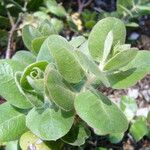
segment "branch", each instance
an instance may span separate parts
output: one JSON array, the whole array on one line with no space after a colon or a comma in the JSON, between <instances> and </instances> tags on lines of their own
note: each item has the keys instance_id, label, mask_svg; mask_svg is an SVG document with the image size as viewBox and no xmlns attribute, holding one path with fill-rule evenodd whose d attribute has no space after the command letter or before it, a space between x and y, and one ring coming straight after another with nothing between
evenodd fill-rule
<instances>
[{"instance_id":1,"label":"branch","mask_svg":"<svg viewBox=\"0 0 150 150\"><path fill-rule=\"evenodd\" d=\"M22 15L19 15L19 16L15 24L13 24L11 29L9 33L8 42L6 52L6 59L12 58L11 57L12 53L12 49L13 37L14 33L16 30L18 26L22 19Z\"/></svg>"}]
</instances>

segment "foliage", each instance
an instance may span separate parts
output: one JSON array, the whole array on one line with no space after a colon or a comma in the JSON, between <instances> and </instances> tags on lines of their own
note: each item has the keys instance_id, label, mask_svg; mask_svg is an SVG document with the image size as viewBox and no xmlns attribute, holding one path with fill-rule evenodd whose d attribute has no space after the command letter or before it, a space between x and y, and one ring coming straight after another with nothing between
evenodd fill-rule
<instances>
[{"instance_id":1,"label":"foliage","mask_svg":"<svg viewBox=\"0 0 150 150\"><path fill-rule=\"evenodd\" d=\"M6 99L7 103L2 104L0 110L2 115L0 117L0 141L7 142L20 139L20 145L23 150L31 145L35 147L41 147L41 149L52 150L60 149L67 144L74 146L79 146L84 149L84 144L90 135L91 131L100 136L109 135L110 142L118 142L128 128L128 120L133 117L123 113L131 107L136 107L133 101L130 106L126 106L127 99L123 100L120 108L108 98L96 89L96 84L100 83L107 87L122 89L133 85L150 71L150 52L146 51L139 51L129 45L125 44L125 40L126 32L124 24L118 19L109 17L100 21L93 27L88 40L81 36L69 41L59 35L52 26L46 20L36 28L30 25L25 26L22 31L23 40L25 45L30 51L19 51L10 59L0 60L0 95ZM136 126L139 126L139 119L130 128L131 133L137 141L143 136L135 131ZM144 135L148 132L145 130ZM30 139L30 142L26 142Z\"/></svg>"}]
</instances>

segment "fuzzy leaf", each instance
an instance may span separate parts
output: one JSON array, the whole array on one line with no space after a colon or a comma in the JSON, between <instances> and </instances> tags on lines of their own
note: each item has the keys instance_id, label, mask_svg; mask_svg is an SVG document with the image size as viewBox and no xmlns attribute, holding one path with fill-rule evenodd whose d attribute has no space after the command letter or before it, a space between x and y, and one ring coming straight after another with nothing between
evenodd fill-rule
<instances>
[{"instance_id":1,"label":"fuzzy leaf","mask_svg":"<svg viewBox=\"0 0 150 150\"><path fill-rule=\"evenodd\" d=\"M21 94L16 84L15 79L15 72L18 71L23 71L21 70L25 67L20 62L13 60L1 60L0 63L0 95L5 99L11 104L17 107L25 109L28 108L32 107L31 103Z\"/></svg>"},{"instance_id":2,"label":"fuzzy leaf","mask_svg":"<svg viewBox=\"0 0 150 150\"><path fill-rule=\"evenodd\" d=\"M78 48L80 46L86 41L85 37L81 36L77 36L79 37L75 37L71 39L72 40L68 42L75 48Z\"/></svg>"},{"instance_id":3,"label":"fuzzy leaf","mask_svg":"<svg viewBox=\"0 0 150 150\"><path fill-rule=\"evenodd\" d=\"M17 140L23 133L27 131L27 129L25 123L25 115L21 113L20 113L16 110L7 102L8 103L1 104L0 107L0 113L3 115L0 115L0 141L6 142L9 141Z\"/></svg>"},{"instance_id":4,"label":"fuzzy leaf","mask_svg":"<svg viewBox=\"0 0 150 150\"><path fill-rule=\"evenodd\" d=\"M96 92L92 93L91 91L85 91L87 92L83 92L78 95L75 100L75 109L77 113L88 125L94 129L95 133L99 134L100 135L104 135L108 134L125 132L126 131L128 127L128 123L126 118L125 116L117 106L106 97L100 93Z\"/></svg>"},{"instance_id":5,"label":"fuzzy leaf","mask_svg":"<svg viewBox=\"0 0 150 150\"><path fill-rule=\"evenodd\" d=\"M84 73L80 65L76 59L73 52L71 51L74 49L63 37L56 35L52 35L47 39L49 40L48 45L50 52L53 56L55 61L56 61L57 67L60 73L66 81L70 82L71 83L77 83L81 81L84 76Z\"/></svg>"},{"instance_id":6,"label":"fuzzy leaf","mask_svg":"<svg viewBox=\"0 0 150 150\"><path fill-rule=\"evenodd\" d=\"M70 130L73 123L74 118L71 112L66 112L53 108L47 108L43 110L44 109L37 109L33 108L29 113L27 116L26 120L26 124L27 126L32 132L43 140L54 140L54 141L64 136Z\"/></svg>"},{"instance_id":7,"label":"fuzzy leaf","mask_svg":"<svg viewBox=\"0 0 150 150\"><path fill-rule=\"evenodd\" d=\"M126 31L125 26L123 22L116 18L111 17L107 17L107 18L100 20L93 28L89 36L89 50L94 59L100 62L103 57L104 49L104 44L107 36L110 31L112 31L113 35L113 42L112 46L116 45L119 41L121 43L119 44L124 44L126 36Z\"/></svg>"},{"instance_id":8,"label":"fuzzy leaf","mask_svg":"<svg viewBox=\"0 0 150 150\"><path fill-rule=\"evenodd\" d=\"M108 70L110 71L119 69L124 66L131 62L135 57L136 56L138 52L137 49L129 49L131 50L126 50L118 53L113 57L109 60L108 61L105 65L104 68L104 70Z\"/></svg>"},{"instance_id":9,"label":"fuzzy leaf","mask_svg":"<svg viewBox=\"0 0 150 150\"><path fill-rule=\"evenodd\" d=\"M52 99L54 103L62 109L68 111L73 109L74 99L75 99L75 95L72 91L67 88L63 82L63 79L59 73L53 68L48 66L46 70L45 77L45 85L48 92L48 95L49 99Z\"/></svg>"}]
</instances>

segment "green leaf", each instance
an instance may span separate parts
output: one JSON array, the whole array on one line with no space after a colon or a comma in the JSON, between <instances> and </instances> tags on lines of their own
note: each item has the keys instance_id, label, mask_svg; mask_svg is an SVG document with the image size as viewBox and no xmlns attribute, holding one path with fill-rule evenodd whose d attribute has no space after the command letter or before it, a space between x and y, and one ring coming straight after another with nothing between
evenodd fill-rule
<instances>
[{"instance_id":1,"label":"green leaf","mask_svg":"<svg viewBox=\"0 0 150 150\"><path fill-rule=\"evenodd\" d=\"M109 86L109 82L104 72L101 71L93 60L88 57L83 53L80 51L75 51L75 52L77 55L77 57L81 65L86 72L88 72L88 71L92 73L100 80L101 80L101 81L104 85Z\"/></svg>"},{"instance_id":2,"label":"green leaf","mask_svg":"<svg viewBox=\"0 0 150 150\"><path fill-rule=\"evenodd\" d=\"M131 62L135 57L136 56L138 52L137 49L132 49L128 50L122 51L118 53L113 57L105 64L104 69L105 70L111 71L119 69L124 66Z\"/></svg>"},{"instance_id":3,"label":"green leaf","mask_svg":"<svg viewBox=\"0 0 150 150\"><path fill-rule=\"evenodd\" d=\"M73 109L74 107L74 105L75 93L74 93L70 90L67 87L63 82L63 79L59 73L52 67L48 66L45 72L45 76L44 81L45 79L45 84L48 94L47 96L58 106L62 109L66 111L69 111Z\"/></svg>"},{"instance_id":4,"label":"green leaf","mask_svg":"<svg viewBox=\"0 0 150 150\"><path fill-rule=\"evenodd\" d=\"M22 50L17 52L16 51L15 55L13 55L12 59L18 61L20 63L25 65L26 66L30 65L30 64L35 62L36 60L36 58L31 52Z\"/></svg>"},{"instance_id":5,"label":"green leaf","mask_svg":"<svg viewBox=\"0 0 150 150\"><path fill-rule=\"evenodd\" d=\"M63 21L60 20L56 18L52 18L51 21L51 22L53 26L57 32L58 33L59 33L63 30L64 24L63 26Z\"/></svg>"},{"instance_id":6,"label":"green leaf","mask_svg":"<svg viewBox=\"0 0 150 150\"><path fill-rule=\"evenodd\" d=\"M25 123L25 115L21 113L20 113L15 109L7 102L8 103L1 104L0 107L0 113L4 115L0 115L0 141L6 142L8 141L12 141L18 139L23 133L27 131L27 129Z\"/></svg>"},{"instance_id":7,"label":"green leaf","mask_svg":"<svg viewBox=\"0 0 150 150\"><path fill-rule=\"evenodd\" d=\"M48 44L49 40L47 39L46 39L41 46L39 52L37 56L37 61L46 61L50 63L54 61L50 52L48 48Z\"/></svg>"},{"instance_id":8,"label":"green leaf","mask_svg":"<svg viewBox=\"0 0 150 150\"><path fill-rule=\"evenodd\" d=\"M59 17L63 17L67 15L67 14L63 6L59 4L57 4L55 0L47 0L49 1L45 1L45 3L49 11L55 15Z\"/></svg>"},{"instance_id":9,"label":"green leaf","mask_svg":"<svg viewBox=\"0 0 150 150\"><path fill-rule=\"evenodd\" d=\"M113 134L109 135L109 140L111 143L115 143L115 144L120 142L122 139L124 135L123 133L115 133L117 134Z\"/></svg>"},{"instance_id":10,"label":"green leaf","mask_svg":"<svg viewBox=\"0 0 150 150\"><path fill-rule=\"evenodd\" d=\"M28 49L32 51L32 40L41 36L43 36L41 34L37 29L30 25L26 25L23 29L22 31L22 35L23 41L25 45Z\"/></svg>"},{"instance_id":11,"label":"green leaf","mask_svg":"<svg viewBox=\"0 0 150 150\"><path fill-rule=\"evenodd\" d=\"M86 41L85 37L81 36L77 36L77 37L72 38L71 41L68 42L75 48L78 48L80 46Z\"/></svg>"},{"instance_id":12,"label":"green leaf","mask_svg":"<svg viewBox=\"0 0 150 150\"><path fill-rule=\"evenodd\" d=\"M80 118L85 121L88 125L94 129L95 133L99 135L103 135L115 133L121 133L126 131L128 127L128 123L126 118L125 116L117 106L106 97L100 93L97 92L93 93L89 91L85 91L87 92L83 92L78 95L75 100L75 109Z\"/></svg>"},{"instance_id":13,"label":"green leaf","mask_svg":"<svg viewBox=\"0 0 150 150\"><path fill-rule=\"evenodd\" d=\"M28 75L29 76L34 79L40 79L44 78L44 72L46 68L46 67L48 64L48 62L44 61L39 61L41 62L36 62L26 67L24 71L23 72L22 76L20 80L21 87L23 87L25 89L32 89L32 88L27 79Z\"/></svg>"},{"instance_id":14,"label":"green leaf","mask_svg":"<svg viewBox=\"0 0 150 150\"><path fill-rule=\"evenodd\" d=\"M16 150L18 150L18 141L16 140L17 141L13 141L7 142L5 149L6 150L13 150L11 149Z\"/></svg>"},{"instance_id":15,"label":"green leaf","mask_svg":"<svg viewBox=\"0 0 150 150\"><path fill-rule=\"evenodd\" d=\"M146 74L150 72L150 52L148 51L139 51L135 58L126 66L118 73L115 73L108 76L109 81L112 87L116 89L121 89L130 87L136 84L137 82L138 81L142 79Z\"/></svg>"},{"instance_id":16,"label":"green leaf","mask_svg":"<svg viewBox=\"0 0 150 150\"><path fill-rule=\"evenodd\" d=\"M142 117L138 117L140 118L136 118L138 119L136 120L135 121L131 126L130 128L130 132L133 137L136 141L137 142L143 138L144 135L145 137L146 133L147 135L149 131L148 128L146 124L146 119Z\"/></svg>"},{"instance_id":17,"label":"green leaf","mask_svg":"<svg viewBox=\"0 0 150 150\"><path fill-rule=\"evenodd\" d=\"M90 131L83 126L85 125L79 124L75 124L77 125L73 125L71 129L62 139L63 141L71 145L75 146L79 146L84 144L86 139L90 136Z\"/></svg>"},{"instance_id":18,"label":"green leaf","mask_svg":"<svg viewBox=\"0 0 150 150\"><path fill-rule=\"evenodd\" d=\"M29 113L27 116L26 120L26 124L27 126L32 132L43 140L52 140L56 141L58 139L62 137L69 132L73 123L74 118L71 112L65 112L55 108L50 107L52 108L47 108L44 110L37 109L33 108Z\"/></svg>"},{"instance_id":19,"label":"green leaf","mask_svg":"<svg viewBox=\"0 0 150 150\"><path fill-rule=\"evenodd\" d=\"M55 28L51 22L47 20L44 20L40 25L38 28L38 29L43 36L48 36L54 34L58 34L56 30L55 29Z\"/></svg>"},{"instance_id":20,"label":"green leaf","mask_svg":"<svg viewBox=\"0 0 150 150\"><path fill-rule=\"evenodd\" d=\"M33 39L31 43L32 47L32 51L34 54L38 54L40 50L41 46L45 40L47 38L42 36L34 39Z\"/></svg>"},{"instance_id":21,"label":"green leaf","mask_svg":"<svg viewBox=\"0 0 150 150\"><path fill-rule=\"evenodd\" d=\"M138 106L137 108L136 100L127 96L123 96L121 100L120 107L121 109L124 113L129 121L132 120L136 113Z\"/></svg>"},{"instance_id":22,"label":"green leaf","mask_svg":"<svg viewBox=\"0 0 150 150\"><path fill-rule=\"evenodd\" d=\"M27 150L29 148L33 148L39 150L60 150L62 146L61 142L57 141L55 142L51 141L47 142L42 141L41 139L29 131L25 133L21 136L20 141L20 146L22 150Z\"/></svg>"},{"instance_id":23,"label":"green leaf","mask_svg":"<svg viewBox=\"0 0 150 150\"><path fill-rule=\"evenodd\" d=\"M57 65L58 70L65 80L71 83L76 83L80 82L83 78L84 77L84 73L80 65L76 59L72 50L74 50L74 46L73 48L63 37L56 35L52 35L47 39L49 40L48 45L48 47L51 53L52 54Z\"/></svg>"},{"instance_id":24,"label":"green leaf","mask_svg":"<svg viewBox=\"0 0 150 150\"><path fill-rule=\"evenodd\" d=\"M107 36L110 31L112 31L113 35L113 42L112 46L116 45L119 41L121 43L119 44L124 44L125 40L126 34L125 26L123 22L116 18L111 17L107 17L107 18L100 20L93 28L89 36L89 42L88 47L89 45L89 50L94 59L98 61L101 61L102 57L103 59L104 49L105 41Z\"/></svg>"},{"instance_id":25,"label":"green leaf","mask_svg":"<svg viewBox=\"0 0 150 150\"><path fill-rule=\"evenodd\" d=\"M27 108L31 108L32 106L30 102L21 94L16 84L14 76L16 71L22 71L24 68L24 64L23 66L20 62L13 60L1 60L0 63L0 95L5 99L11 104L17 107L25 109Z\"/></svg>"}]
</instances>

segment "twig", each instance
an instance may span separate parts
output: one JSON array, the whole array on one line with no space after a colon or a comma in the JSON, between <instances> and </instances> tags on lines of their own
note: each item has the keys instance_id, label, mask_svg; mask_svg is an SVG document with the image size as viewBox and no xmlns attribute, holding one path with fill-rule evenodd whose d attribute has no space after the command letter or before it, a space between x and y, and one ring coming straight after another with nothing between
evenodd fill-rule
<instances>
[{"instance_id":1,"label":"twig","mask_svg":"<svg viewBox=\"0 0 150 150\"><path fill-rule=\"evenodd\" d=\"M93 0L88 0L85 4L85 0L81 1L82 0L78 0L78 8L79 6L78 11L79 15L83 10L85 6L86 8L89 4L90 6L90 4L92 1Z\"/></svg>"},{"instance_id":2,"label":"twig","mask_svg":"<svg viewBox=\"0 0 150 150\"><path fill-rule=\"evenodd\" d=\"M14 33L16 30L18 26L22 19L22 15L19 15L19 16L15 24L13 24L11 29L9 33L8 42L6 52L6 59L7 59L11 58L12 50L13 37Z\"/></svg>"}]
</instances>

